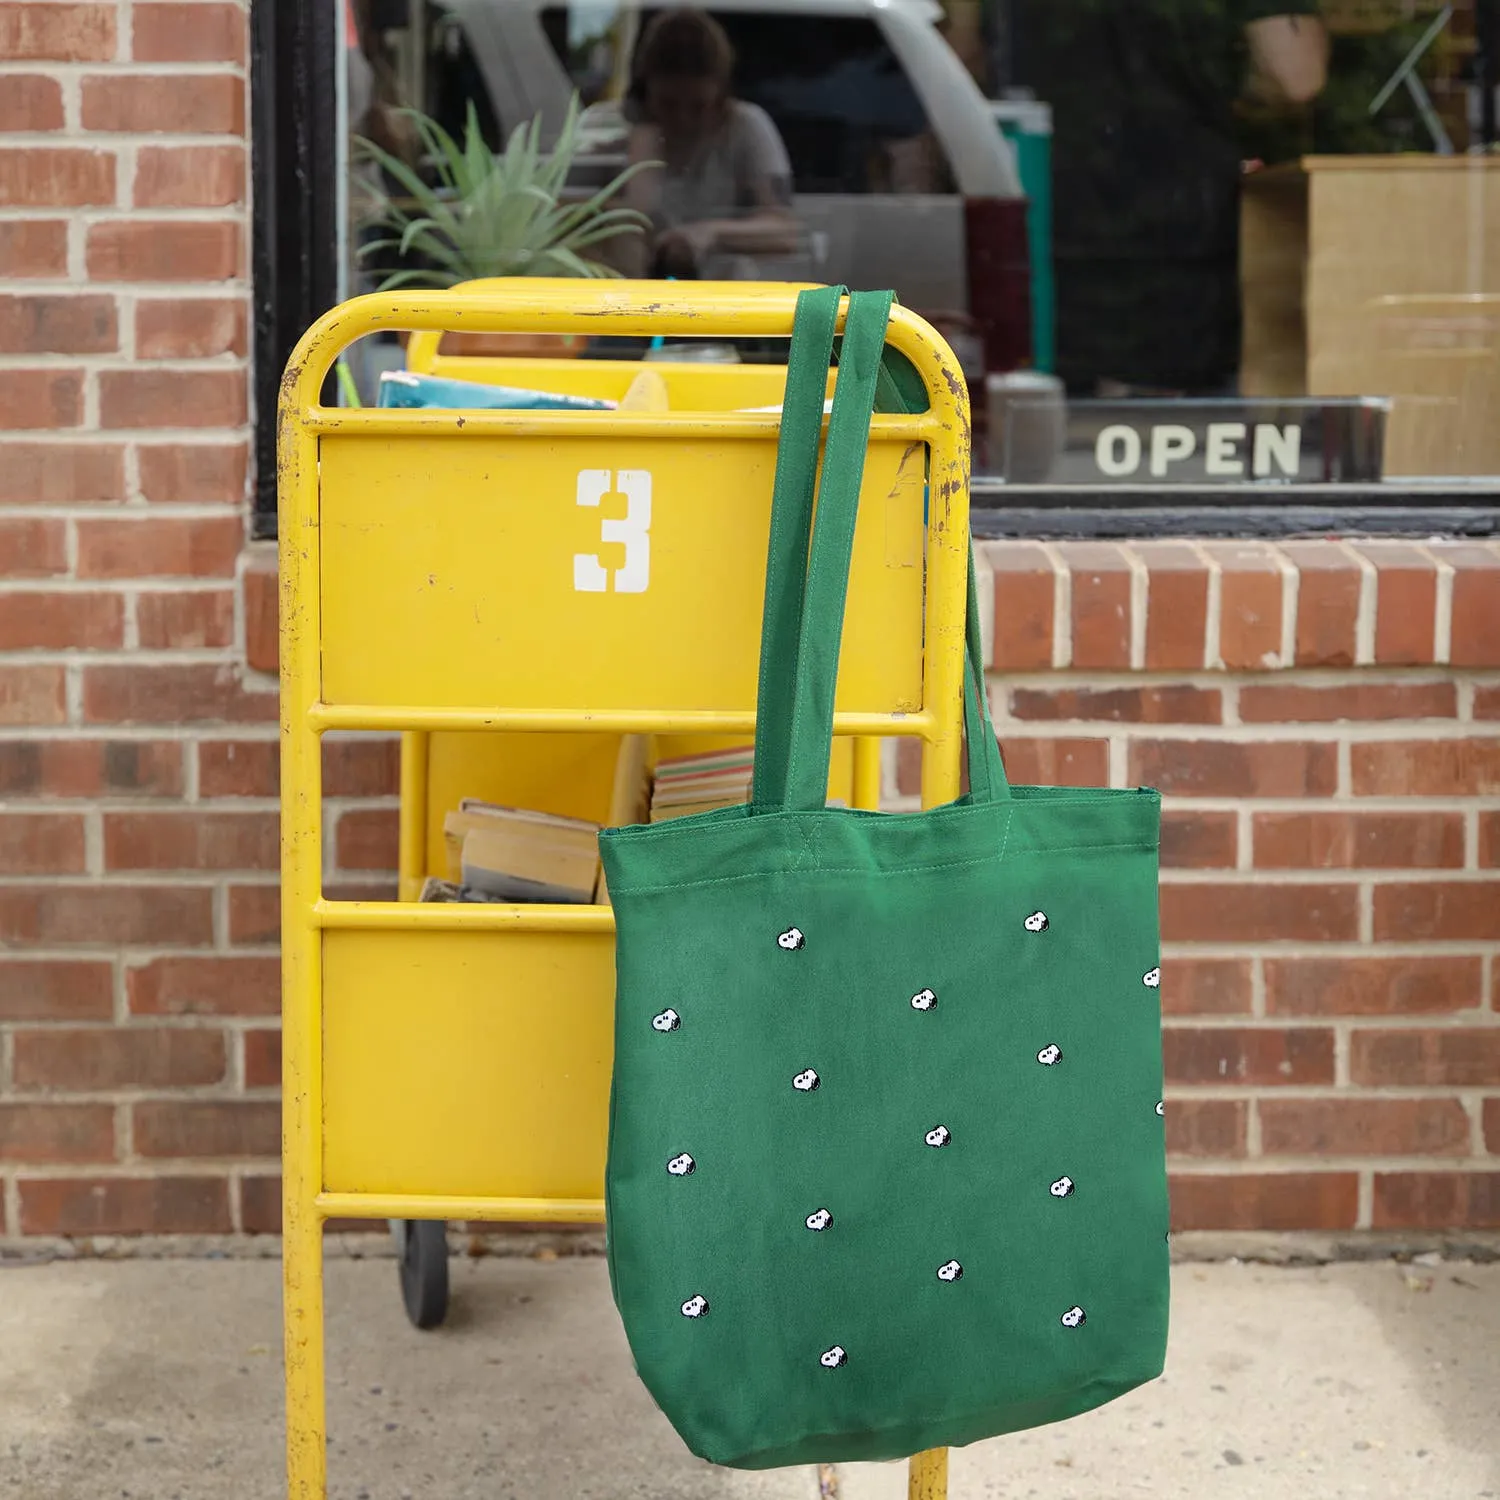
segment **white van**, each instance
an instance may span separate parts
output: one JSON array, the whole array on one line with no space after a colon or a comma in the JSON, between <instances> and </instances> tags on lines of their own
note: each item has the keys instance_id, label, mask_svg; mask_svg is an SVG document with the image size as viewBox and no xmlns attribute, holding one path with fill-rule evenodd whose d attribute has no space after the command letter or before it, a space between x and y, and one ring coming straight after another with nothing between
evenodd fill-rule
<instances>
[{"instance_id":1,"label":"white van","mask_svg":"<svg viewBox=\"0 0 1500 1500\"><path fill-rule=\"evenodd\" d=\"M735 95L766 109L778 128L792 160L795 210L804 230L798 255L759 260L738 272L766 279L808 279L895 290L903 304L926 315L953 338L971 377L1024 364L1030 353L1025 204L1011 151L981 92L937 28L942 12L932 0L708 0L702 7L724 27L736 51ZM618 165L609 141L624 128L610 100L629 76L630 53L656 7L614 0L445 0L431 6L434 59L445 59L458 75L436 93L473 96L497 137L539 114L548 133L558 128L574 90L591 106L586 116L598 168Z\"/></svg>"}]
</instances>

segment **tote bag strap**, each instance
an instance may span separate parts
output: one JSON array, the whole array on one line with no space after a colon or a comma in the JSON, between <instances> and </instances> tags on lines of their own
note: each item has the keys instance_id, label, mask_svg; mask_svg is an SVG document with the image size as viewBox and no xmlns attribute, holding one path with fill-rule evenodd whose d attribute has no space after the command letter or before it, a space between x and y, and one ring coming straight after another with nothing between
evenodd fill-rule
<instances>
[{"instance_id":1,"label":"tote bag strap","mask_svg":"<svg viewBox=\"0 0 1500 1500\"><path fill-rule=\"evenodd\" d=\"M779 807L785 802L790 741L790 719L803 614L810 531L828 378L838 314L845 289L840 285L801 292L797 304L782 408L767 560L759 671L757 728L751 802L755 807Z\"/></svg>"}]
</instances>

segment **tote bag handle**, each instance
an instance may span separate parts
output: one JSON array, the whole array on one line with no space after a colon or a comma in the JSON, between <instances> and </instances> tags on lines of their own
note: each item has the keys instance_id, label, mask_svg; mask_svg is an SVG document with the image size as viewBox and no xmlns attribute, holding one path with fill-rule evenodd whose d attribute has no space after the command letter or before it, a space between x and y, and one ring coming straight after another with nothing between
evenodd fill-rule
<instances>
[{"instance_id":1,"label":"tote bag handle","mask_svg":"<svg viewBox=\"0 0 1500 1500\"><path fill-rule=\"evenodd\" d=\"M826 288L800 294L789 365L769 541L757 725L754 807L761 811L815 809L825 805L837 672L858 504L892 293L858 293L850 296L821 474L816 459L832 332L842 288ZM966 625L965 710L971 802L991 802L1010 796L983 693L977 604L971 555Z\"/></svg>"}]
</instances>

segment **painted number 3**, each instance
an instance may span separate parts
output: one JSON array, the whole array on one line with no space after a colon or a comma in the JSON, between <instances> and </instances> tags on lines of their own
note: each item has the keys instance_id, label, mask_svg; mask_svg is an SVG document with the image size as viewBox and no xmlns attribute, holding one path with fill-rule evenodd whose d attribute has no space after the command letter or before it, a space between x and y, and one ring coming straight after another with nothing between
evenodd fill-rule
<instances>
[{"instance_id":1,"label":"painted number 3","mask_svg":"<svg viewBox=\"0 0 1500 1500\"><path fill-rule=\"evenodd\" d=\"M600 518L600 542L624 545L624 564L611 572L597 554L574 554L575 591L594 592L645 593L649 583L652 482L650 471L592 469L580 471L577 482L577 505L598 509L607 495L618 493L626 497L626 515L622 518Z\"/></svg>"}]
</instances>

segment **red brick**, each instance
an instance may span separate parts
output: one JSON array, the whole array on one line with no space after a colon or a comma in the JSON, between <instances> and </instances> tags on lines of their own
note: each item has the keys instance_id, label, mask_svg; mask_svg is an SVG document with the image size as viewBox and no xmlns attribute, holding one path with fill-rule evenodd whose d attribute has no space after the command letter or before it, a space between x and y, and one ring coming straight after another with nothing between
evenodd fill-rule
<instances>
[{"instance_id":1,"label":"red brick","mask_svg":"<svg viewBox=\"0 0 1500 1500\"><path fill-rule=\"evenodd\" d=\"M1270 1015L1303 1016L1344 1015L1441 1015L1478 1007L1483 1001L1481 961L1477 956L1401 956L1374 958L1341 957L1336 959L1268 958L1265 962L1266 1005Z\"/></svg>"},{"instance_id":2,"label":"red brick","mask_svg":"<svg viewBox=\"0 0 1500 1500\"><path fill-rule=\"evenodd\" d=\"M1500 941L1500 880L1471 882L1440 882L1381 885L1374 890L1374 940L1380 942L1468 941L1487 942Z\"/></svg>"},{"instance_id":3,"label":"red brick","mask_svg":"<svg viewBox=\"0 0 1500 1500\"><path fill-rule=\"evenodd\" d=\"M398 812L394 809L357 809L343 813L338 821L336 837L337 867L344 870L393 870L397 869Z\"/></svg>"},{"instance_id":4,"label":"red brick","mask_svg":"<svg viewBox=\"0 0 1500 1500\"><path fill-rule=\"evenodd\" d=\"M1478 825L1478 863L1483 868L1500 868L1500 811L1480 814Z\"/></svg>"},{"instance_id":5,"label":"red brick","mask_svg":"<svg viewBox=\"0 0 1500 1500\"><path fill-rule=\"evenodd\" d=\"M51 885L44 891L23 887L0 887L0 942L41 946L101 946L140 945L205 946L212 941L212 892L205 888L91 885Z\"/></svg>"},{"instance_id":6,"label":"red brick","mask_svg":"<svg viewBox=\"0 0 1500 1500\"><path fill-rule=\"evenodd\" d=\"M67 572L66 532L63 522L51 519L15 518L0 518L0 576L8 580L54 576Z\"/></svg>"},{"instance_id":7,"label":"red brick","mask_svg":"<svg viewBox=\"0 0 1500 1500\"><path fill-rule=\"evenodd\" d=\"M4 89L0 91L0 134L61 130L65 123L60 84L55 78L37 75L7 75Z\"/></svg>"},{"instance_id":8,"label":"red brick","mask_svg":"<svg viewBox=\"0 0 1500 1500\"><path fill-rule=\"evenodd\" d=\"M245 571L242 581L245 618L247 664L256 671L273 675L278 671L279 653L279 604L275 555L265 555L257 549Z\"/></svg>"},{"instance_id":9,"label":"red brick","mask_svg":"<svg viewBox=\"0 0 1500 1500\"><path fill-rule=\"evenodd\" d=\"M146 516L127 519L84 519L77 522L78 551L77 573L80 578L129 579L152 577L231 577L244 539L243 523L238 516L184 519L174 517Z\"/></svg>"},{"instance_id":10,"label":"red brick","mask_svg":"<svg viewBox=\"0 0 1500 1500\"><path fill-rule=\"evenodd\" d=\"M137 619L140 645L145 648L168 649L212 648L232 645L234 637L234 600L232 591L227 589L174 593L143 593L137 600Z\"/></svg>"},{"instance_id":11,"label":"red brick","mask_svg":"<svg viewBox=\"0 0 1500 1500\"><path fill-rule=\"evenodd\" d=\"M147 500L158 503L236 504L244 499L247 469L247 447L243 444L215 444L194 442L158 446L142 445L138 451L142 492Z\"/></svg>"},{"instance_id":12,"label":"red brick","mask_svg":"<svg viewBox=\"0 0 1500 1500\"><path fill-rule=\"evenodd\" d=\"M20 1162L29 1167L42 1164L110 1162L115 1156L114 1109L108 1105L27 1104L0 1104L0 1161Z\"/></svg>"},{"instance_id":13,"label":"red brick","mask_svg":"<svg viewBox=\"0 0 1500 1500\"><path fill-rule=\"evenodd\" d=\"M1468 1156L1470 1134L1469 1117L1457 1099L1263 1099L1259 1106L1263 1153L1269 1156Z\"/></svg>"},{"instance_id":14,"label":"red brick","mask_svg":"<svg viewBox=\"0 0 1500 1500\"><path fill-rule=\"evenodd\" d=\"M1334 1079L1334 1032L1324 1028L1189 1028L1174 1026L1163 1031L1163 1058L1168 1083L1237 1086L1285 1086L1331 1084Z\"/></svg>"},{"instance_id":15,"label":"red brick","mask_svg":"<svg viewBox=\"0 0 1500 1500\"><path fill-rule=\"evenodd\" d=\"M1481 686L1476 691L1474 702L1474 718L1482 720L1500 720L1500 685L1493 686Z\"/></svg>"},{"instance_id":16,"label":"red brick","mask_svg":"<svg viewBox=\"0 0 1500 1500\"><path fill-rule=\"evenodd\" d=\"M1351 1039L1351 1080L1358 1087L1384 1087L1393 1086L1472 1088L1492 1087L1500 1074L1500 1026L1459 1029L1354 1030Z\"/></svg>"},{"instance_id":17,"label":"red brick","mask_svg":"<svg viewBox=\"0 0 1500 1500\"><path fill-rule=\"evenodd\" d=\"M246 41L246 10L242 5L196 2L135 4L132 9L132 58L146 62L244 62Z\"/></svg>"},{"instance_id":18,"label":"red brick","mask_svg":"<svg viewBox=\"0 0 1500 1500\"><path fill-rule=\"evenodd\" d=\"M1237 859L1238 821L1235 813L1169 809L1162 816L1160 860L1164 868L1234 868Z\"/></svg>"},{"instance_id":19,"label":"red brick","mask_svg":"<svg viewBox=\"0 0 1500 1500\"><path fill-rule=\"evenodd\" d=\"M1251 1008L1252 978L1250 961L1243 959L1213 959L1172 956L1163 963L1161 994L1162 1011L1167 1015L1249 1015Z\"/></svg>"},{"instance_id":20,"label":"red brick","mask_svg":"<svg viewBox=\"0 0 1500 1500\"><path fill-rule=\"evenodd\" d=\"M1306 812L1300 813L1256 813L1253 820L1254 862L1257 868L1415 869L1420 868L1462 868L1464 861L1464 829L1462 813L1379 813Z\"/></svg>"},{"instance_id":21,"label":"red brick","mask_svg":"<svg viewBox=\"0 0 1500 1500\"><path fill-rule=\"evenodd\" d=\"M59 277L67 274L67 249L66 224L61 221L17 220L0 222L0 277L13 278ZM0 104L0 115L5 107Z\"/></svg>"},{"instance_id":22,"label":"red brick","mask_svg":"<svg viewBox=\"0 0 1500 1500\"><path fill-rule=\"evenodd\" d=\"M1489 667L1500 665L1500 552L1492 547L1454 546L1442 548L1441 556L1453 565L1450 661L1456 666Z\"/></svg>"},{"instance_id":23,"label":"red brick","mask_svg":"<svg viewBox=\"0 0 1500 1500\"><path fill-rule=\"evenodd\" d=\"M1288 542L1280 549L1299 570L1296 626L1295 659L1298 666L1349 666L1355 662L1357 625L1364 573L1352 553L1337 544L1324 542Z\"/></svg>"},{"instance_id":24,"label":"red brick","mask_svg":"<svg viewBox=\"0 0 1500 1500\"><path fill-rule=\"evenodd\" d=\"M1338 1230L1354 1228L1358 1205L1358 1177L1355 1173L1319 1172L1212 1176L1193 1174L1174 1175L1170 1183L1173 1230L1259 1231Z\"/></svg>"},{"instance_id":25,"label":"red brick","mask_svg":"<svg viewBox=\"0 0 1500 1500\"><path fill-rule=\"evenodd\" d=\"M115 1027L106 1029L19 1030L14 1033L13 1079L17 1088L31 1090L53 1088L74 1091L184 1087L214 1084L224 1080L226 1067L223 1032L217 1030L152 1027Z\"/></svg>"},{"instance_id":26,"label":"red brick","mask_svg":"<svg viewBox=\"0 0 1500 1500\"><path fill-rule=\"evenodd\" d=\"M87 723L124 723L169 724L209 722L273 721L277 716L277 699L274 693L245 692L231 664L187 663L179 665L118 665L85 667L83 677L83 715Z\"/></svg>"},{"instance_id":27,"label":"red brick","mask_svg":"<svg viewBox=\"0 0 1500 1500\"><path fill-rule=\"evenodd\" d=\"M133 1138L137 1154L152 1159L261 1158L281 1155L281 1113L279 1103L269 1100L226 1100L222 1101L141 1101L133 1107Z\"/></svg>"},{"instance_id":28,"label":"red brick","mask_svg":"<svg viewBox=\"0 0 1500 1500\"><path fill-rule=\"evenodd\" d=\"M199 788L200 796L206 798L233 797L277 797L279 789L279 742L270 740L201 741L198 746ZM334 795L325 780L324 795Z\"/></svg>"},{"instance_id":29,"label":"red brick","mask_svg":"<svg viewBox=\"0 0 1500 1500\"><path fill-rule=\"evenodd\" d=\"M1035 739L1013 737L1002 744L1001 750L1008 777L1017 785L1046 785L1092 787L1106 787L1109 783L1109 749L1107 741L1081 738Z\"/></svg>"},{"instance_id":30,"label":"red brick","mask_svg":"<svg viewBox=\"0 0 1500 1500\"><path fill-rule=\"evenodd\" d=\"M0 956L0 1022L109 1020L113 1013L113 964L78 960L45 960Z\"/></svg>"},{"instance_id":31,"label":"red brick","mask_svg":"<svg viewBox=\"0 0 1500 1500\"><path fill-rule=\"evenodd\" d=\"M206 146L143 146L138 150L133 193L134 204L139 207L230 207L244 202L246 194L245 152L241 146L227 144Z\"/></svg>"},{"instance_id":32,"label":"red brick","mask_svg":"<svg viewBox=\"0 0 1500 1500\"><path fill-rule=\"evenodd\" d=\"M1145 664L1149 671L1196 670L1205 667L1208 588L1209 573L1203 560L1192 547L1181 543L1139 543L1132 550L1146 565L1148 576Z\"/></svg>"},{"instance_id":33,"label":"red brick","mask_svg":"<svg viewBox=\"0 0 1500 1500\"><path fill-rule=\"evenodd\" d=\"M1360 544L1361 553L1377 566L1377 592L1375 642L1375 661L1382 665L1429 665L1435 660L1435 628L1438 573L1432 561L1415 547L1403 544L1369 542Z\"/></svg>"},{"instance_id":34,"label":"red brick","mask_svg":"<svg viewBox=\"0 0 1500 1500\"><path fill-rule=\"evenodd\" d=\"M0 208L72 207L110 205L115 201L115 159L112 154L76 148L27 147L0 149Z\"/></svg>"},{"instance_id":35,"label":"red brick","mask_svg":"<svg viewBox=\"0 0 1500 1500\"><path fill-rule=\"evenodd\" d=\"M0 666L0 725L51 725L65 723L67 716L63 668L59 666Z\"/></svg>"},{"instance_id":36,"label":"red brick","mask_svg":"<svg viewBox=\"0 0 1500 1500\"><path fill-rule=\"evenodd\" d=\"M1246 1153L1247 1104L1240 1100L1173 1100L1166 1105L1165 1130L1168 1153L1179 1156L1223 1158L1243 1157Z\"/></svg>"},{"instance_id":37,"label":"red brick","mask_svg":"<svg viewBox=\"0 0 1500 1500\"><path fill-rule=\"evenodd\" d=\"M1359 796L1440 796L1461 797L1490 796L1500 793L1500 736L1447 740L1383 741L1354 744L1351 748L1352 791Z\"/></svg>"},{"instance_id":38,"label":"red brick","mask_svg":"<svg viewBox=\"0 0 1500 1500\"><path fill-rule=\"evenodd\" d=\"M279 888L275 885L230 885L229 890L229 936L231 944L247 946L278 943L280 938Z\"/></svg>"},{"instance_id":39,"label":"red brick","mask_svg":"<svg viewBox=\"0 0 1500 1500\"><path fill-rule=\"evenodd\" d=\"M282 1180L276 1176L245 1176L240 1179L240 1220L242 1231L247 1234L280 1234L282 1226Z\"/></svg>"},{"instance_id":40,"label":"red brick","mask_svg":"<svg viewBox=\"0 0 1500 1500\"><path fill-rule=\"evenodd\" d=\"M7 429L52 429L78 426L82 420L82 376L79 371L48 368L0 369L0 405Z\"/></svg>"},{"instance_id":41,"label":"red brick","mask_svg":"<svg viewBox=\"0 0 1500 1500\"><path fill-rule=\"evenodd\" d=\"M246 416L246 388L244 372L239 369L209 369L186 371L141 368L100 372L100 425L106 429L169 427L230 427L242 424Z\"/></svg>"},{"instance_id":42,"label":"red brick","mask_svg":"<svg viewBox=\"0 0 1500 1500\"><path fill-rule=\"evenodd\" d=\"M183 791L182 746L176 742L76 740L0 740L0 795L43 796L48 798L141 797L178 797Z\"/></svg>"},{"instance_id":43,"label":"red brick","mask_svg":"<svg viewBox=\"0 0 1500 1500\"><path fill-rule=\"evenodd\" d=\"M1500 1097L1486 1099L1483 1104L1482 1122L1486 1150L1489 1154L1500 1156Z\"/></svg>"},{"instance_id":44,"label":"red brick","mask_svg":"<svg viewBox=\"0 0 1500 1500\"><path fill-rule=\"evenodd\" d=\"M83 873L85 867L84 821L81 815L45 812L0 812L0 870L7 876Z\"/></svg>"},{"instance_id":45,"label":"red brick","mask_svg":"<svg viewBox=\"0 0 1500 1500\"><path fill-rule=\"evenodd\" d=\"M242 299L194 298L144 301L136 305L136 355L142 359L199 359L228 353L243 354L246 349L247 303Z\"/></svg>"},{"instance_id":46,"label":"red brick","mask_svg":"<svg viewBox=\"0 0 1500 1500\"><path fill-rule=\"evenodd\" d=\"M33 60L73 62L110 60L115 54L115 6L102 4L0 3L0 56L8 61Z\"/></svg>"},{"instance_id":47,"label":"red brick","mask_svg":"<svg viewBox=\"0 0 1500 1500\"><path fill-rule=\"evenodd\" d=\"M124 606L120 595L107 593L48 593L27 591L0 595L0 650L28 650L106 649L119 647L123 640Z\"/></svg>"},{"instance_id":48,"label":"red brick","mask_svg":"<svg viewBox=\"0 0 1500 1500\"><path fill-rule=\"evenodd\" d=\"M180 956L163 957L126 969L126 994L132 1015L264 1016L278 1013L280 1005L280 965L277 957L239 954L231 956L196 957Z\"/></svg>"},{"instance_id":49,"label":"red brick","mask_svg":"<svg viewBox=\"0 0 1500 1500\"><path fill-rule=\"evenodd\" d=\"M1220 656L1225 667L1231 670L1257 670L1285 665L1282 656L1283 575L1276 559L1268 549L1254 544L1225 543L1208 545L1206 549L1220 567Z\"/></svg>"},{"instance_id":50,"label":"red brick","mask_svg":"<svg viewBox=\"0 0 1500 1500\"><path fill-rule=\"evenodd\" d=\"M357 738L323 738L323 778L325 795L332 797L369 797L395 795L399 788L400 740L387 736L361 736Z\"/></svg>"},{"instance_id":51,"label":"red brick","mask_svg":"<svg viewBox=\"0 0 1500 1500\"><path fill-rule=\"evenodd\" d=\"M1071 573L1072 666L1076 669L1128 669L1131 663L1132 613L1132 569L1122 548L1106 543L1073 543L1064 548L1064 561Z\"/></svg>"},{"instance_id":52,"label":"red brick","mask_svg":"<svg viewBox=\"0 0 1500 1500\"><path fill-rule=\"evenodd\" d=\"M1337 786L1337 748L1333 743L1285 741L1234 742L1211 740L1137 740L1130 744L1128 779L1132 784L1154 786L1166 794L1187 797L1293 797L1333 795Z\"/></svg>"},{"instance_id":53,"label":"red brick","mask_svg":"<svg viewBox=\"0 0 1500 1500\"><path fill-rule=\"evenodd\" d=\"M36 1235L222 1234L231 1231L227 1178L150 1178L22 1180L18 1185L22 1234Z\"/></svg>"},{"instance_id":54,"label":"red brick","mask_svg":"<svg viewBox=\"0 0 1500 1500\"><path fill-rule=\"evenodd\" d=\"M1155 687L1040 689L1014 689L1010 695L1010 711L1015 718L1026 720L1056 720L1163 723L1221 724L1223 715L1221 691L1182 685Z\"/></svg>"},{"instance_id":55,"label":"red brick","mask_svg":"<svg viewBox=\"0 0 1500 1500\"><path fill-rule=\"evenodd\" d=\"M1363 683L1355 685L1325 687L1280 685L1246 686L1240 693L1240 718L1247 723L1336 722L1343 721L1359 722L1401 719L1452 719L1457 713L1456 685L1450 681L1423 683Z\"/></svg>"},{"instance_id":56,"label":"red brick","mask_svg":"<svg viewBox=\"0 0 1500 1500\"><path fill-rule=\"evenodd\" d=\"M1162 937L1170 942L1356 941L1358 936L1357 894L1354 885L1250 885L1225 882L1212 884L1165 884L1161 890Z\"/></svg>"},{"instance_id":57,"label":"red brick","mask_svg":"<svg viewBox=\"0 0 1500 1500\"><path fill-rule=\"evenodd\" d=\"M0 442L0 504L58 504L117 501L125 497L124 448L118 444L63 442Z\"/></svg>"},{"instance_id":58,"label":"red brick","mask_svg":"<svg viewBox=\"0 0 1500 1500\"><path fill-rule=\"evenodd\" d=\"M1418 1228L1471 1230L1500 1228L1500 1172L1412 1172L1375 1175L1372 1228L1380 1229Z\"/></svg>"},{"instance_id":59,"label":"red brick","mask_svg":"<svg viewBox=\"0 0 1500 1500\"><path fill-rule=\"evenodd\" d=\"M85 130L137 133L218 134L241 136L244 129L244 80L228 74L127 75L117 74L85 77L82 82L82 122Z\"/></svg>"},{"instance_id":60,"label":"red brick","mask_svg":"<svg viewBox=\"0 0 1500 1500\"><path fill-rule=\"evenodd\" d=\"M273 812L214 812L209 811L112 812L104 815L104 859L107 870L272 870L279 865L279 816Z\"/></svg>"},{"instance_id":61,"label":"red brick","mask_svg":"<svg viewBox=\"0 0 1500 1500\"><path fill-rule=\"evenodd\" d=\"M1049 670L1053 663L1055 592L1055 570L1052 560L1041 546L1022 542L986 544L981 555L994 571L994 620L992 664L999 671Z\"/></svg>"},{"instance_id":62,"label":"red brick","mask_svg":"<svg viewBox=\"0 0 1500 1500\"><path fill-rule=\"evenodd\" d=\"M280 1029L249 1029L244 1034L244 1058L245 1084L246 1088L279 1087L282 1081L282 1057L281 1034Z\"/></svg>"},{"instance_id":63,"label":"red brick","mask_svg":"<svg viewBox=\"0 0 1500 1500\"><path fill-rule=\"evenodd\" d=\"M242 260L241 227L233 221L211 222L148 221L133 219L91 225L86 242L87 275L94 281L160 282L229 280L240 273Z\"/></svg>"}]
</instances>

